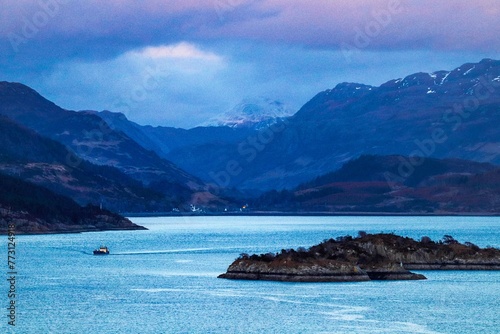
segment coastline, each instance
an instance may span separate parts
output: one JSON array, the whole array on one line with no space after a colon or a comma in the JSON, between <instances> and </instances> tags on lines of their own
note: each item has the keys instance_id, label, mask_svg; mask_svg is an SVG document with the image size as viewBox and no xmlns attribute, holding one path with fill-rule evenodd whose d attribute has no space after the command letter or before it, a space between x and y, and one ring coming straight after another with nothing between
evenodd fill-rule
<instances>
[{"instance_id":1,"label":"coastline","mask_svg":"<svg viewBox=\"0 0 500 334\"><path fill-rule=\"evenodd\" d=\"M54 231L40 232L30 232L16 231L16 235L46 235L69 234L92 233L98 232L115 231L145 231L149 229L138 225L138 228L134 227L130 228L124 227L126 228L119 228L97 229L82 229ZM4 231L0 231L0 235L8 235Z\"/></svg>"},{"instance_id":2,"label":"coastline","mask_svg":"<svg viewBox=\"0 0 500 334\"><path fill-rule=\"evenodd\" d=\"M136 224L124 217L114 213L100 209L96 212L92 212L89 208L87 212L78 212L73 215L53 215L37 216L24 211L13 211L1 209L0 212L0 235L8 234L9 230L8 227L12 226L17 235L65 234L70 233L97 232L102 231L125 230L146 230L147 228Z\"/></svg>"},{"instance_id":3,"label":"coastline","mask_svg":"<svg viewBox=\"0 0 500 334\"><path fill-rule=\"evenodd\" d=\"M154 212L120 213L120 215L126 219L133 218L150 218L173 217L266 217L472 217L500 217L500 213L406 213L354 212L349 213L343 212L292 212L270 211L249 211L245 212ZM61 234L83 233L90 232L119 231L147 230L147 228L139 225L135 226L112 227L106 228L79 228L63 230L43 231L25 231L19 230L16 234L24 235ZM7 234L6 230L0 230L0 235ZM418 270L427 270L419 268L410 268Z\"/></svg>"},{"instance_id":4,"label":"coastline","mask_svg":"<svg viewBox=\"0 0 500 334\"><path fill-rule=\"evenodd\" d=\"M316 217L327 216L340 217L344 216L375 217L373 216L390 217L392 216L397 217L500 217L500 212L494 213L485 213L481 212L467 213L462 212L424 213L418 213L412 212L402 213L380 212L297 212L265 211L239 212L235 211L233 212L149 212L125 212L119 213L125 217L133 218L146 217L183 217L188 216L201 217L205 216L210 217L253 216L259 216L266 217L283 216L298 217L302 216L307 217Z\"/></svg>"}]
</instances>

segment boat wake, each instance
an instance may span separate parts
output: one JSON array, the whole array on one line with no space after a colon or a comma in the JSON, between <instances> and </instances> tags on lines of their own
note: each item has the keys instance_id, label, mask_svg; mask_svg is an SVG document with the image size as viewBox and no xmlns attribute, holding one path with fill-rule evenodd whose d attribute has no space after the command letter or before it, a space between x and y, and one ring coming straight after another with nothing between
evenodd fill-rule
<instances>
[{"instance_id":1,"label":"boat wake","mask_svg":"<svg viewBox=\"0 0 500 334\"><path fill-rule=\"evenodd\" d=\"M51 247L49 248L54 249L60 251L69 252L67 251L79 253L87 255L93 255L92 251L84 251L80 249L75 249L64 247Z\"/></svg>"},{"instance_id":2,"label":"boat wake","mask_svg":"<svg viewBox=\"0 0 500 334\"><path fill-rule=\"evenodd\" d=\"M157 250L153 250L135 251L125 252L111 253L110 255L120 256L139 255L148 255L169 254L173 254L171 253L180 254L194 254L215 253L213 252L222 253L232 253L240 248L234 247L221 248L217 247L218 248L193 248L179 249Z\"/></svg>"}]
</instances>

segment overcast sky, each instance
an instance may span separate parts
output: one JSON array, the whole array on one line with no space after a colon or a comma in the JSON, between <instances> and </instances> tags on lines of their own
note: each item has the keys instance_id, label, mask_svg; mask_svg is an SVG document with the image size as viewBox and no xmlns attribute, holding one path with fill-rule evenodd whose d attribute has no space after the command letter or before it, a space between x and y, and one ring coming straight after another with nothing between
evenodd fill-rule
<instances>
[{"instance_id":1,"label":"overcast sky","mask_svg":"<svg viewBox=\"0 0 500 334\"><path fill-rule=\"evenodd\" d=\"M500 0L455 1L417 0L208 0L79 0L2 0L0 11L0 80L21 82L30 86L63 108L77 110L107 110L124 112L129 119L142 124L163 125L189 128L204 123L209 119L230 109L244 99L262 97L280 100L296 111L317 93L347 81L375 85L416 72L450 70L464 63L477 62L484 58L500 59Z\"/></svg>"}]
</instances>

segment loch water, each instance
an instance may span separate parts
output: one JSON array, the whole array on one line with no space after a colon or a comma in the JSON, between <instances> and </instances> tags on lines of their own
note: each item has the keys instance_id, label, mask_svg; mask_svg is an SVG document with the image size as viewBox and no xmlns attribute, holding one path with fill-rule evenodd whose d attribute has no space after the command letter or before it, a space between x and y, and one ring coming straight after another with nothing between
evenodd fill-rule
<instances>
[{"instance_id":1,"label":"loch water","mask_svg":"<svg viewBox=\"0 0 500 334\"><path fill-rule=\"evenodd\" d=\"M132 218L133 222L148 227L148 231L118 231L66 234L16 236L17 273L16 327L7 325L7 283L4 279L4 306L0 332L6 333L287 333L500 333L500 271L419 271L429 279L420 281L388 281L345 283L294 283L259 281L236 281L217 278L240 253L259 253L276 252L284 248L308 247L330 238L348 234L355 235L361 230L371 233L389 232L420 239L423 235L439 241L445 234L451 235L461 242L469 241L481 246L500 247L500 217L156 217L152 218ZM105 256L94 256L91 251L102 244L108 246L112 254Z\"/></svg>"}]
</instances>

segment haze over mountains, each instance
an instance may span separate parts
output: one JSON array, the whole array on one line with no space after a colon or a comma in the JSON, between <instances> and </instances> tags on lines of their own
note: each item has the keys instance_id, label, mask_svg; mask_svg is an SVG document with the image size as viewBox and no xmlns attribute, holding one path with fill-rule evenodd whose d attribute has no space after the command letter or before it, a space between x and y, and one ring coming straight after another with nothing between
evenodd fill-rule
<instances>
[{"instance_id":1,"label":"haze over mountains","mask_svg":"<svg viewBox=\"0 0 500 334\"><path fill-rule=\"evenodd\" d=\"M264 195L253 202L263 209L295 210L425 212L496 212L500 192L497 183L487 181L498 179L497 166L500 162L500 61L485 59L478 63L465 64L451 71L413 74L376 87L353 83L342 83L315 96L293 115L279 102L271 100L255 101L235 107L234 114L223 114L209 126L186 129L137 125L120 113L87 111L78 112L62 109L23 84L0 82L0 119L2 147L0 154L0 171L46 187L74 199L81 204L102 202L116 211L168 211L174 209L189 210L190 205L200 205L215 211L235 208L267 191L287 189L293 191L282 195ZM345 173L350 167L358 170L366 177L338 178L338 173ZM482 206L472 203L469 196L453 196L470 192L484 199ZM424 173L419 182L409 182L420 173ZM430 174L425 166L434 166L436 171Z\"/></svg>"}]
</instances>

